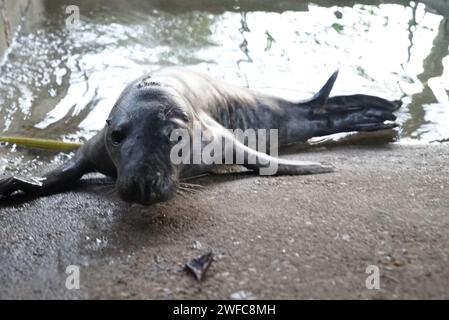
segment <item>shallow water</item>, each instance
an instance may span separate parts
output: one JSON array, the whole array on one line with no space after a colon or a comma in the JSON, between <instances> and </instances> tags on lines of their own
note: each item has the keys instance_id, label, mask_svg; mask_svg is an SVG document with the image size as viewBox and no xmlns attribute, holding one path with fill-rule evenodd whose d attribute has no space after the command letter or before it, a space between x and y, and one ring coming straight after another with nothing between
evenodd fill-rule
<instances>
[{"instance_id":1,"label":"shallow water","mask_svg":"<svg viewBox=\"0 0 449 320\"><path fill-rule=\"evenodd\" d=\"M401 143L449 140L449 101L447 93L449 86L448 62L449 28L443 15L449 9L435 4L445 2L433 0L433 9L423 4L403 5L401 1L376 6L344 1L316 1L319 5L310 4L305 1L282 1L277 4L269 1L126 1L75 1L48 0L39 14L27 20L24 28L15 41L0 69L0 134L17 135L74 140L87 139L103 127L106 118L116 99L126 84L144 73L165 65L184 65L232 83L293 99L306 98L315 92L335 69L341 69L333 94L368 93L392 99L403 99L404 105L399 114ZM81 24L73 29L66 28L65 7L71 4L79 5L81 13ZM3 157L0 170L13 169L22 161L36 158L39 152L20 150L10 164ZM17 149L9 146L0 153L6 154ZM53 159L53 155L44 154L44 162Z\"/></svg>"}]
</instances>

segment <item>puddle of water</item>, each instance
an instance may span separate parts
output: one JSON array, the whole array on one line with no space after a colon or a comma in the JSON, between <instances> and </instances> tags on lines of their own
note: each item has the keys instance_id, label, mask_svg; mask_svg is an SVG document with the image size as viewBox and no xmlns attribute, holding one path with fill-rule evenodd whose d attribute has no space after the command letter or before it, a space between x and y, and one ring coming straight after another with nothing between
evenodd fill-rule
<instances>
[{"instance_id":1,"label":"puddle of water","mask_svg":"<svg viewBox=\"0 0 449 320\"><path fill-rule=\"evenodd\" d=\"M79 1L82 18L81 26L71 30L65 28L65 8L75 1L46 1L42 16L31 21L16 38L8 56L0 67L0 133L72 140L88 139L103 127L106 118L116 99L126 84L144 73L166 65L184 65L232 83L293 99L305 98L315 92L335 69L340 68L340 77L332 94L367 93L393 99L401 98L406 103L399 114L401 141L442 141L449 138L449 100L446 91L449 87L448 63L449 27L445 18L422 4L409 6L398 3L383 4L378 6L360 4L347 1L348 6L335 6L329 1L316 1L323 6L314 5L304 1L285 1L279 6L263 0L256 5L249 1L202 5L197 5L202 1L183 1L181 5L175 1L155 5L150 1ZM37 153L23 150L9 159L14 163L8 167L17 167L17 162L34 159ZM44 162L54 159L47 155L42 158ZM449 8L439 7L440 13Z\"/></svg>"}]
</instances>

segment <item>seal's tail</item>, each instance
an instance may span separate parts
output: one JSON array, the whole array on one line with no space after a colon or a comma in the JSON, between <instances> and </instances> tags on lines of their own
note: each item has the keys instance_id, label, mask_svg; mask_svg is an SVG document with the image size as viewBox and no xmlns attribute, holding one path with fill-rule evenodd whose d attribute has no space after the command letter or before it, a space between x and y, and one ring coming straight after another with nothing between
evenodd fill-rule
<instances>
[{"instance_id":1,"label":"seal's tail","mask_svg":"<svg viewBox=\"0 0 449 320\"><path fill-rule=\"evenodd\" d=\"M330 97L329 96L338 74L337 70L329 79L320 91L310 100L301 104L310 108L310 117L314 120L321 120L322 125L320 129L320 134L330 134L339 132L360 131L370 131L395 128L398 125L395 123L396 117L393 112L400 108L402 102L398 101L390 101L379 97L361 94Z\"/></svg>"}]
</instances>

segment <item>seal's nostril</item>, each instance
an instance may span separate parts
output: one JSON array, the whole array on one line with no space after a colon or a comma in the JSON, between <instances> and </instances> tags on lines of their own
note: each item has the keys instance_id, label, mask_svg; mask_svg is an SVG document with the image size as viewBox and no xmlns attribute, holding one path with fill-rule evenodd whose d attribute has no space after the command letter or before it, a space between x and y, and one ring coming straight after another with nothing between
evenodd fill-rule
<instances>
[{"instance_id":1,"label":"seal's nostril","mask_svg":"<svg viewBox=\"0 0 449 320\"><path fill-rule=\"evenodd\" d=\"M144 183L139 183L139 189L141 197L144 198L146 195L146 187Z\"/></svg>"},{"instance_id":2,"label":"seal's nostril","mask_svg":"<svg viewBox=\"0 0 449 320\"><path fill-rule=\"evenodd\" d=\"M140 184L137 177L132 177L130 180L130 188L133 189L140 189Z\"/></svg>"},{"instance_id":3,"label":"seal's nostril","mask_svg":"<svg viewBox=\"0 0 449 320\"><path fill-rule=\"evenodd\" d=\"M124 178L120 178L117 182L118 192L121 198L125 201L130 202L134 202L139 200L140 198L140 194L139 185L135 182L137 182L135 178L133 177L122 177Z\"/></svg>"},{"instance_id":4,"label":"seal's nostril","mask_svg":"<svg viewBox=\"0 0 449 320\"><path fill-rule=\"evenodd\" d=\"M158 183L158 178L154 178L156 179L152 179L151 184L152 188L153 188L157 187Z\"/></svg>"}]
</instances>

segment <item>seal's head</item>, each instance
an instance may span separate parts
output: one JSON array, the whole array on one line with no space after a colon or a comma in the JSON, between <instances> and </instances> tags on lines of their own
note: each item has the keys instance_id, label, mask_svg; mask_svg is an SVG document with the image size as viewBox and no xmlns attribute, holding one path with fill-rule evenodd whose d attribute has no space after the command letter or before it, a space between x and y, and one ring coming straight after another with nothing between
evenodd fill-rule
<instances>
[{"instance_id":1,"label":"seal's head","mask_svg":"<svg viewBox=\"0 0 449 320\"><path fill-rule=\"evenodd\" d=\"M187 127L189 122L189 116L174 97L165 90L159 87L157 83L145 83L145 79L133 84L124 90L113 109L107 121L105 143L109 154L117 169L117 175L116 188L120 197L125 201L146 205L170 199L176 192L180 170L180 166L173 163L170 158L171 149L176 142L170 139L173 131L177 129Z\"/></svg>"}]
</instances>

